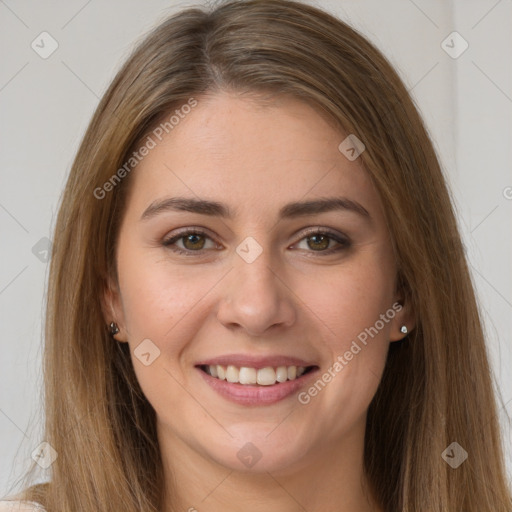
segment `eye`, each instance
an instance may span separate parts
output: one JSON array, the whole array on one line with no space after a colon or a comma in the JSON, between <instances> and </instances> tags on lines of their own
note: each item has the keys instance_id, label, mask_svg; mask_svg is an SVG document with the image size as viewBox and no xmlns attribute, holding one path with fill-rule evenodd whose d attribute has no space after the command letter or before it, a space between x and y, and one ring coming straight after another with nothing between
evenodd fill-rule
<instances>
[{"instance_id":1,"label":"eye","mask_svg":"<svg viewBox=\"0 0 512 512\"><path fill-rule=\"evenodd\" d=\"M335 253L344 250L348 249L351 245L349 238L344 235L339 234L323 228L314 228L306 231L306 236L301 239L297 245L298 248L307 250L312 249L308 252L315 252L324 255ZM338 244L333 247L330 245L333 241ZM306 247L299 247L300 243L305 243Z\"/></svg>"},{"instance_id":2,"label":"eye","mask_svg":"<svg viewBox=\"0 0 512 512\"><path fill-rule=\"evenodd\" d=\"M199 228L194 228L192 229L187 229L177 234L170 238L164 240L162 244L179 254L190 255L194 253L200 253L205 250L206 240L212 241L215 249L216 245L213 241L207 234L205 231ZM175 244L182 242L183 248L180 247Z\"/></svg>"}]
</instances>

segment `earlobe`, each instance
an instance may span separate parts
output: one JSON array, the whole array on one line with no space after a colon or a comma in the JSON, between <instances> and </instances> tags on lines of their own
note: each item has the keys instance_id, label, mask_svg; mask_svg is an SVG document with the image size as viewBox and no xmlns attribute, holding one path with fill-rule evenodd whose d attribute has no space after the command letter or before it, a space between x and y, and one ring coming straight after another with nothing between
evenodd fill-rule
<instances>
[{"instance_id":1,"label":"earlobe","mask_svg":"<svg viewBox=\"0 0 512 512\"><path fill-rule=\"evenodd\" d=\"M414 309L412 305L412 301L410 296L406 291L407 289L402 281L395 294L395 301L393 305L393 309L395 312L390 331L390 342L405 340L415 327L415 320Z\"/></svg>"},{"instance_id":2,"label":"earlobe","mask_svg":"<svg viewBox=\"0 0 512 512\"><path fill-rule=\"evenodd\" d=\"M406 280L400 271L396 277L394 297L394 302L392 308L395 314L390 326L390 332L389 334L391 342L400 341L407 338L410 333L414 330L416 323L414 308L410 290Z\"/></svg>"},{"instance_id":3,"label":"earlobe","mask_svg":"<svg viewBox=\"0 0 512 512\"><path fill-rule=\"evenodd\" d=\"M114 336L119 333L119 329L118 325L114 322L111 322L109 325L110 333L113 337Z\"/></svg>"},{"instance_id":4,"label":"earlobe","mask_svg":"<svg viewBox=\"0 0 512 512\"><path fill-rule=\"evenodd\" d=\"M410 301L405 302L401 301L396 303L400 306L395 309L396 313L392 323L390 335L390 341L401 341L407 337L415 327L414 315L410 306Z\"/></svg>"},{"instance_id":5,"label":"earlobe","mask_svg":"<svg viewBox=\"0 0 512 512\"><path fill-rule=\"evenodd\" d=\"M113 283L110 277L105 285L104 290L101 296L101 303L104 320L109 333L115 341L123 342L127 342L124 326L124 317L121 305L119 290Z\"/></svg>"}]
</instances>

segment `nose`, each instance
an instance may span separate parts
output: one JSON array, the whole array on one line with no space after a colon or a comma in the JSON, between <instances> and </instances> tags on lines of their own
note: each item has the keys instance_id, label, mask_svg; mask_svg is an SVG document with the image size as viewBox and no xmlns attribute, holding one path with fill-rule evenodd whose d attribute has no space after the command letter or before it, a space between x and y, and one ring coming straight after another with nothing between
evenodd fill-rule
<instances>
[{"instance_id":1,"label":"nose","mask_svg":"<svg viewBox=\"0 0 512 512\"><path fill-rule=\"evenodd\" d=\"M259 257L250 264L236 254L234 256L234 268L227 274L217 314L218 320L227 328L232 329L236 328L242 329L251 336L261 336L269 330L274 329L289 327L296 321L296 311L293 291L286 285L283 272L278 270L280 266L273 264L269 250L263 250Z\"/></svg>"}]
</instances>

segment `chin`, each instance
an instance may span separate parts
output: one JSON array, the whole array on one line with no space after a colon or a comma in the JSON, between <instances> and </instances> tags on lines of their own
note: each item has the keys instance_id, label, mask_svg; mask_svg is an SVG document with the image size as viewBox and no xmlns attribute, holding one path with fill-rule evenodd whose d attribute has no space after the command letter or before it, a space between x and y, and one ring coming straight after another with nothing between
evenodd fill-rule
<instances>
[{"instance_id":1,"label":"chin","mask_svg":"<svg viewBox=\"0 0 512 512\"><path fill-rule=\"evenodd\" d=\"M295 466L299 465L305 454L311 447L309 442L307 446L297 438L297 431L290 427L284 428L277 423L270 429L267 423L258 430L254 424L248 425L239 425L235 428L228 428L233 437L225 436L225 443L221 443L218 438L212 441L212 445L205 447L207 454L217 463L225 467L238 472L256 473L268 473L285 472Z\"/></svg>"}]
</instances>

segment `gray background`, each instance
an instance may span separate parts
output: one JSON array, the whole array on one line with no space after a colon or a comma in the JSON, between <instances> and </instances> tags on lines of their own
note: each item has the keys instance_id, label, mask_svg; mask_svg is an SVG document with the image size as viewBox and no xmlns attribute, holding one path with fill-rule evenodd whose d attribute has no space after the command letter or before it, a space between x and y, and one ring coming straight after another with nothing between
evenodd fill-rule
<instances>
[{"instance_id":1,"label":"gray background","mask_svg":"<svg viewBox=\"0 0 512 512\"><path fill-rule=\"evenodd\" d=\"M1 353L0 364L0 497L9 492L11 484L30 461L30 454L41 443L41 368L43 302L47 275L46 249L65 180L82 135L101 96L129 51L145 32L169 14L194 2L72 0L65 2L0 0L0 32L2 63L0 70L1 146L0 161L0 231L1 235L0 296ZM501 397L500 418L507 445L507 469L512 475L511 432L509 420L512 410L512 349L511 336L512 296L511 239L512 209L511 136L512 114L512 73L510 63L512 44L512 2L508 0L472 0L436 1L404 0L318 1L316 5L326 8L359 29L385 53L398 70L411 91L425 119L450 182L488 336L491 361ZM32 49L31 44L50 49L50 39L41 40L43 30L49 33L59 46L46 60ZM452 58L462 47L450 34L456 30L470 46L456 58Z\"/></svg>"}]
</instances>

